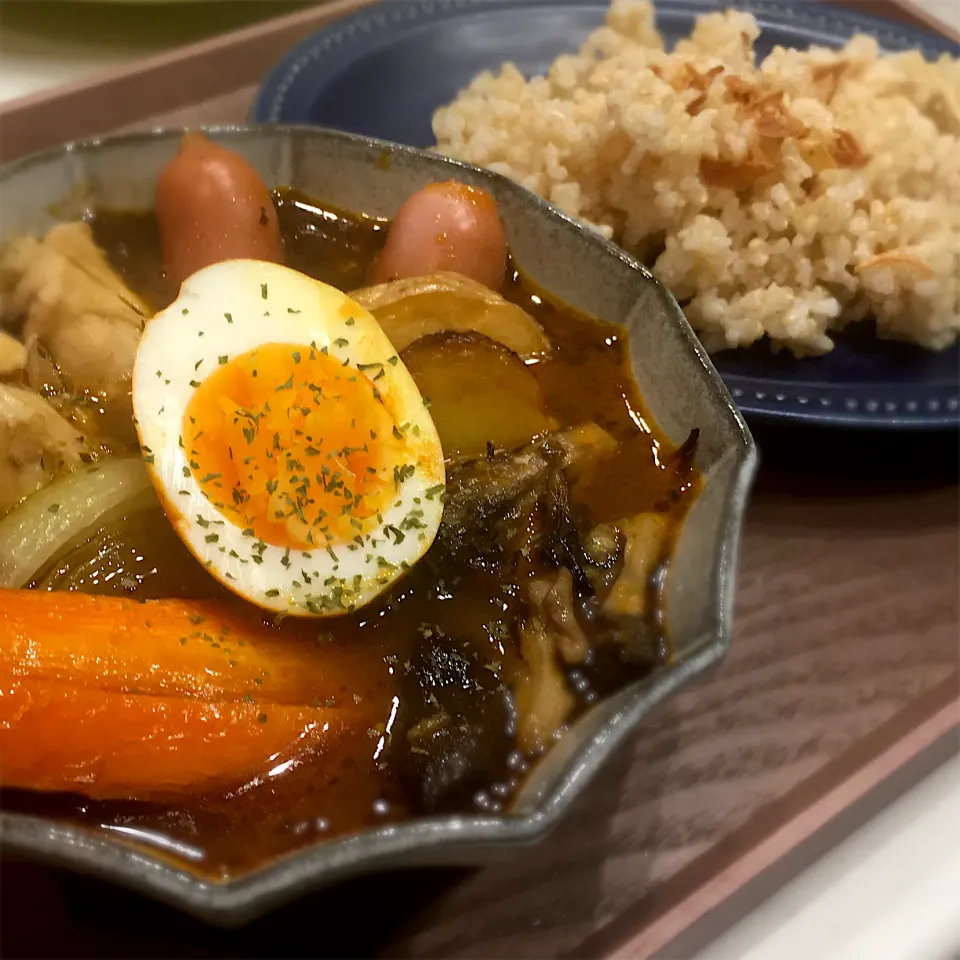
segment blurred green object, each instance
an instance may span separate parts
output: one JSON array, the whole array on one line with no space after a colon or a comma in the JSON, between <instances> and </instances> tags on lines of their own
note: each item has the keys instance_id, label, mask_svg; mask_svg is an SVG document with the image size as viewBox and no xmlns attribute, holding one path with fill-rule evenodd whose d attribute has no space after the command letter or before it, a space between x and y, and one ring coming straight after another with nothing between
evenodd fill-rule
<instances>
[{"instance_id":1,"label":"blurred green object","mask_svg":"<svg viewBox=\"0 0 960 960\"><path fill-rule=\"evenodd\" d=\"M333 0L285 0L57 0L57 2L111 5L163 6L172 4L215 5L222 6L227 3L232 3L238 7L266 7L275 6L281 9L277 16L285 12L314 5L320 6ZM250 19L264 19L263 15ZM1 0L6 4L11 0ZM30 3L38 0L29 0Z\"/></svg>"},{"instance_id":2,"label":"blurred green object","mask_svg":"<svg viewBox=\"0 0 960 960\"><path fill-rule=\"evenodd\" d=\"M95 51L128 49L139 54L192 42L315 6L323 6L328 0L200 0L0 0L0 54L25 57L35 49L45 53L51 44L63 44L67 53L87 47Z\"/></svg>"},{"instance_id":3,"label":"blurred green object","mask_svg":"<svg viewBox=\"0 0 960 960\"><path fill-rule=\"evenodd\" d=\"M62 2L114 5L124 4L129 5L133 4L142 5L154 5L158 6L171 4L204 3L226 3L230 0L59 0ZM246 2L246 0L237 0L237 2Z\"/></svg>"}]
</instances>

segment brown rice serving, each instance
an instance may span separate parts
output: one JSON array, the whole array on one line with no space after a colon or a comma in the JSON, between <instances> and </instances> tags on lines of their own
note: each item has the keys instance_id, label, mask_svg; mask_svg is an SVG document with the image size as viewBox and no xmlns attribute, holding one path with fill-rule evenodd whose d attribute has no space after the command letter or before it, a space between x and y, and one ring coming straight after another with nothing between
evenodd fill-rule
<instances>
[{"instance_id":1,"label":"brown rice serving","mask_svg":"<svg viewBox=\"0 0 960 960\"><path fill-rule=\"evenodd\" d=\"M918 51L883 55L872 37L857 35L842 50L777 48L757 65L752 47L760 31L752 15L734 11L699 16L692 34L668 53L654 25L652 5L646 0L614 0L605 22L575 54L559 56L546 76L526 80L512 64L479 75L451 104L436 111L432 122L439 151L510 176L638 254L673 291L709 349L748 346L763 337L800 355L827 353L833 345L830 333L853 321L876 318L878 335L909 340L937 350L954 343L960 332L960 61L947 55L928 63Z\"/></svg>"}]
</instances>

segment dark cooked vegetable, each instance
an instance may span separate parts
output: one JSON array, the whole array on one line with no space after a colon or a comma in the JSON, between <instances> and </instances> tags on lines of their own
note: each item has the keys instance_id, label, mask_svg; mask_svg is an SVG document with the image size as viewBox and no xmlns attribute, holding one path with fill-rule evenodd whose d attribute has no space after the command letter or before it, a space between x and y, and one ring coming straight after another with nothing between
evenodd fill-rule
<instances>
[{"instance_id":1,"label":"dark cooked vegetable","mask_svg":"<svg viewBox=\"0 0 960 960\"><path fill-rule=\"evenodd\" d=\"M548 416L542 391L536 378L517 356L490 338L474 333L442 333L420 338L400 355L420 390L430 403L430 412L439 433L445 457L450 461L481 456L492 445L498 449L512 449L553 428L556 423Z\"/></svg>"},{"instance_id":2,"label":"dark cooked vegetable","mask_svg":"<svg viewBox=\"0 0 960 960\"><path fill-rule=\"evenodd\" d=\"M580 666L591 653L591 642L579 617L587 624L597 621L600 590L606 592L614 578L632 584L634 579L619 571L623 536L616 527L596 528L585 538L572 513L566 474L574 475L615 452L616 442L597 426L591 425L545 437L514 453L503 453L462 464L449 474L445 512L437 542L444 555L517 584L528 600L527 613L517 630L523 665L514 675L513 693L516 710L517 742L522 751L535 754L545 750L576 707L577 699L564 674L567 666ZM651 663L649 638L642 617L629 616L601 630L620 662Z\"/></svg>"},{"instance_id":3,"label":"dark cooked vegetable","mask_svg":"<svg viewBox=\"0 0 960 960\"><path fill-rule=\"evenodd\" d=\"M554 578L541 578L530 583L528 592L532 610L539 616L554 635L555 648L565 663L575 665L584 662L590 653L590 643L584 630L577 619L576 606L573 595L573 579L569 568L561 567Z\"/></svg>"},{"instance_id":4,"label":"dark cooked vegetable","mask_svg":"<svg viewBox=\"0 0 960 960\"><path fill-rule=\"evenodd\" d=\"M455 273L435 273L426 276L394 281L353 291L351 297L371 311L396 349L401 351L418 339L427 335L447 331L473 331L497 341L525 360L544 357L551 346L542 328L526 311L473 280Z\"/></svg>"},{"instance_id":5,"label":"dark cooked vegetable","mask_svg":"<svg viewBox=\"0 0 960 960\"><path fill-rule=\"evenodd\" d=\"M436 625L423 625L420 630L426 641L412 660L405 665L401 682L400 707L391 743L391 755L408 790L418 798L420 808L426 812L455 809L471 802L474 793L488 785L491 772L502 766L511 745L507 690L499 679L500 663L484 661L477 651L445 634Z\"/></svg>"},{"instance_id":6,"label":"dark cooked vegetable","mask_svg":"<svg viewBox=\"0 0 960 960\"><path fill-rule=\"evenodd\" d=\"M504 279L507 251L506 239L494 199L483 190L453 180L429 185L411 196L401 207L392 223L384 246L371 272L371 282L375 283L420 276L442 270L460 273L494 290L498 289Z\"/></svg>"},{"instance_id":7,"label":"dark cooked vegetable","mask_svg":"<svg viewBox=\"0 0 960 960\"><path fill-rule=\"evenodd\" d=\"M566 530L566 492L556 476L560 471L571 473L616 451L616 441L600 427L590 424L549 435L515 452L504 451L467 462L450 471L448 475L443 518L437 540L446 552L457 557L460 563L486 565L521 548L531 534L530 515L541 500L550 500L544 519L551 538ZM547 546L545 542L537 545L540 550Z\"/></svg>"},{"instance_id":8,"label":"dark cooked vegetable","mask_svg":"<svg viewBox=\"0 0 960 960\"><path fill-rule=\"evenodd\" d=\"M178 283L202 268L223 260L245 258L283 263L283 249L272 197L256 171L243 157L214 143L198 132L184 135L180 150L162 171L157 182L155 203L165 264L172 279Z\"/></svg>"}]
</instances>

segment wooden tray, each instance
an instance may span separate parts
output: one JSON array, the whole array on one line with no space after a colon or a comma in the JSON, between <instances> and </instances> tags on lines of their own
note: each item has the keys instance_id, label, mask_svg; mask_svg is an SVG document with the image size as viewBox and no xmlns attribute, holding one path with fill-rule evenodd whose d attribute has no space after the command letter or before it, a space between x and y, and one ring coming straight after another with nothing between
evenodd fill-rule
<instances>
[{"instance_id":1,"label":"wooden tray","mask_svg":"<svg viewBox=\"0 0 960 960\"><path fill-rule=\"evenodd\" d=\"M936 30L955 42L960 44L960 17L955 6L948 14L948 4L955 4L957 0L892 0L900 8L907 17L914 17L929 30Z\"/></svg>"},{"instance_id":2,"label":"wooden tray","mask_svg":"<svg viewBox=\"0 0 960 960\"><path fill-rule=\"evenodd\" d=\"M434 871L363 879L283 909L241 932L214 931L169 910L97 884L27 864L3 863L0 955L7 956L446 956L450 957L687 956L957 749L960 720L960 598L960 509L956 435L900 438L780 430L758 435L764 463L744 533L734 646L718 671L659 711L611 764L553 838L511 862L478 872ZM73 138L166 124L242 121L259 78L291 44L364 0L341 0L141 62L91 81L0 106L0 158L5 160ZM857 3L858 8L916 21L907 5Z\"/></svg>"}]
</instances>

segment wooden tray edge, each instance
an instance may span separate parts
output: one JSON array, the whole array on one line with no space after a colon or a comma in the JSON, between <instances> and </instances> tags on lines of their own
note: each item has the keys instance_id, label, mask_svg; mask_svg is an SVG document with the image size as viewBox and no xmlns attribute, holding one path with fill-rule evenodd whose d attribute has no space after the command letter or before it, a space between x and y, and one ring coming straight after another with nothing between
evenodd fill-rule
<instances>
[{"instance_id":1,"label":"wooden tray edge","mask_svg":"<svg viewBox=\"0 0 960 960\"><path fill-rule=\"evenodd\" d=\"M711 922L734 923L732 902L740 917L811 863L839 836L828 831L846 818L848 833L864 822L866 801L875 797L873 813L896 797L891 784L906 790L934 768L917 762L948 741L951 755L958 749L956 732L960 727L960 674L955 674L756 817L747 828L735 832L663 885L648 903L621 914L608 928L577 946L572 954L642 959L672 948L681 936L691 937ZM255 83L286 50L316 28L378 0L335 0L325 5L251 26L120 67L83 81L0 104L0 162L75 139L99 135L202 101L215 99ZM888 0L880 3L838 2L842 5L927 28L960 42L960 34L907 0ZM638 933L642 912L653 918ZM946 759L942 749L935 756Z\"/></svg>"},{"instance_id":2,"label":"wooden tray edge","mask_svg":"<svg viewBox=\"0 0 960 960\"><path fill-rule=\"evenodd\" d=\"M602 956L607 960L644 960L656 956L688 956L695 947L677 942L698 940L701 947L713 939L942 763L960 751L960 675L958 671L758 814L664 884L658 891L623 913L606 928L578 945L570 956ZM637 915L648 914L647 923Z\"/></svg>"},{"instance_id":3,"label":"wooden tray edge","mask_svg":"<svg viewBox=\"0 0 960 960\"><path fill-rule=\"evenodd\" d=\"M882 0L878 3L864 3L857 0L848 0L844 4L853 8L880 7L889 8L887 12L880 12L878 15L915 25L939 34L955 42L960 43L960 30L927 11L913 0Z\"/></svg>"}]
</instances>

